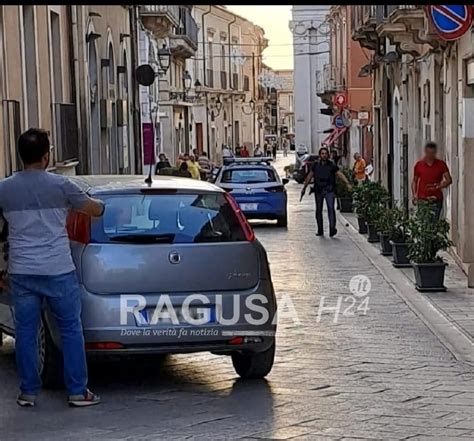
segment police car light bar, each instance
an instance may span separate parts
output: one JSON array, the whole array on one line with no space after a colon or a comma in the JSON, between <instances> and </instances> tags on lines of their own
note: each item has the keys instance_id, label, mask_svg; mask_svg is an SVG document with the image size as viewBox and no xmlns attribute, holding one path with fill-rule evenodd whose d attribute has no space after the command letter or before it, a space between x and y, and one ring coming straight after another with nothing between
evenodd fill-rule
<instances>
[{"instance_id":1,"label":"police car light bar","mask_svg":"<svg viewBox=\"0 0 474 441\"><path fill-rule=\"evenodd\" d=\"M269 163L274 160L273 159L272 157L247 157L243 158L237 157L233 157L229 158L223 158L223 161L224 165L235 164L235 163L250 164L254 164Z\"/></svg>"}]
</instances>

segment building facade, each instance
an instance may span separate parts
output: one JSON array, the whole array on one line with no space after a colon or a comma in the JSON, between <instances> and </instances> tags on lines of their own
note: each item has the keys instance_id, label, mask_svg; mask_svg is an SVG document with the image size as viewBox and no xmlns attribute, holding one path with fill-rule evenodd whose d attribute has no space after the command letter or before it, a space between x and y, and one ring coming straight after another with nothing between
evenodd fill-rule
<instances>
[{"instance_id":1,"label":"building facade","mask_svg":"<svg viewBox=\"0 0 474 441\"><path fill-rule=\"evenodd\" d=\"M279 87L277 90L277 101L278 105L277 112L277 132L280 138L286 138L291 141L294 137L295 126L294 109L294 91L293 70L275 70L275 75L280 81Z\"/></svg>"},{"instance_id":2,"label":"building facade","mask_svg":"<svg viewBox=\"0 0 474 441\"><path fill-rule=\"evenodd\" d=\"M32 127L41 127L48 131L54 148L51 169L64 174L87 173L135 173L133 131L131 125L132 45L134 40L131 28L131 16L134 7L122 6L88 6L24 5L0 7L0 96L2 101L0 120L0 134L3 138L2 159L0 163L0 176L6 176L22 167L16 153L17 138L22 131Z\"/></svg>"},{"instance_id":3,"label":"building facade","mask_svg":"<svg viewBox=\"0 0 474 441\"><path fill-rule=\"evenodd\" d=\"M294 77L298 79L295 84L294 96L295 102L295 138L296 148L303 144L309 151L316 152L326 136L325 131L331 127L330 117L321 113L321 109L326 107L316 93L317 89L317 81L316 72L323 70L323 66L329 63L329 30L326 18L330 7L325 5L293 5L292 10L292 20L289 25L293 35L294 57Z\"/></svg>"},{"instance_id":4,"label":"building facade","mask_svg":"<svg viewBox=\"0 0 474 441\"><path fill-rule=\"evenodd\" d=\"M390 191L394 200L407 208L411 207L410 183L413 177L413 164L421 157L424 143L429 140L434 140L440 145L440 157L447 162L453 177L453 183L446 192L444 212L451 225L451 236L454 243L453 252L467 273L470 286L474 286L474 201L469 192L474 186L474 176L469 170L474 157L474 61L472 29L453 42L443 41L434 31L423 8L417 5L377 6L356 6L353 18L353 38L363 46L374 51L369 65L374 77L374 149L376 177L384 183Z\"/></svg>"},{"instance_id":5,"label":"building facade","mask_svg":"<svg viewBox=\"0 0 474 441\"><path fill-rule=\"evenodd\" d=\"M345 164L349 165L353 164L353 154L359 151L368 164L373 161L372 116L372 78L366 67L373 52L366 48L362 48L358 42L352 40L352 19L353 7L349 5L335 5L330 8L327 18L330 35L330 46L329 63L323 66L323 70L317 73L317 93L328 107L333 119L331 132L325 140L325 144L331 148L335 148ZM344 123L344 128L337 128L334 119L339 114ZM345 97L346 103L342 106L337 105L335 101L336 97L341 95Z\"/></svg>"}]
</instances>

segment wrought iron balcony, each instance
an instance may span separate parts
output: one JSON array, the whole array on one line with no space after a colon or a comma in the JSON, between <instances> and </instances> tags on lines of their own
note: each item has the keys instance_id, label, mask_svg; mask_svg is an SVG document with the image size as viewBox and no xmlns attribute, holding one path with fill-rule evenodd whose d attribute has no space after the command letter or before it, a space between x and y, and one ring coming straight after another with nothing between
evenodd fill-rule
<instances>
[{"instance_id":1,"label":"wrought iron balcony","mask_svg":"<svg viewBox=\"0 0 474 441\"><path fill-rule=\"evenodd\" d=\"M140 15L144 26L150 30L159 38L165 38L172 32L173 28L179 25L179 5L142 5L140 8Z\"/></svg>"},{"instance_id":2,"label":"wrought iron balcony","mask_svg":"<svg viewBox=\"0 0 474 441\"><path fill-rule=\"evenodd\" d=\"M353 6L351 12L351 22L352 36L353 40L358 41L361 46L372 50L377 47L377 38L376 27L383 19L382 11L378 5L360 5L358 6Z\"/></svg>"},{"instance_id":3,"label":"wrought iron balcony","mask_svg":"<svg viewBox=\"0 0 474 441\"><path fill-rule=\"evenodd\" d=\"M190 10L184 7L179 7L179 24L175 29L175 33L170 35L170 48L172 53L183 58L189 58L195 55L195 53L198 47L198 29L195 21L191 14Z\"/></svg>"}]
</instances>

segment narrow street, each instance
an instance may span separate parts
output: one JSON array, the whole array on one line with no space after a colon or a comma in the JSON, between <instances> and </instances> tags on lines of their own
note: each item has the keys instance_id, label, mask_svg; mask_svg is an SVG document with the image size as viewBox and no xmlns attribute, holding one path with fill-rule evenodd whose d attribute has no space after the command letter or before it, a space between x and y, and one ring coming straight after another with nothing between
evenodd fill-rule
<instances>
[{"instance_id":1,"label":"narrow street","mask_svg":"<svg viewBox=\"0 0 474 441\"><path fill-rule=\"evenodd\" d=\"M36 409L19 409L14 400L17 389L13 343L8 339L0 350L0 379L3 389L0 399L0 440L58 440L257 439L304 439L313 440L336 439L474 439L474 368L455 359L439 340L396 293L355 243L352 230L339 223L339 234L333 239L315 236L314 203L311 195L298 202L301 186L292 181L287 185L289 200L289 230L265 224L255 225L255 232L268 251L274 285L280 302L276 363L266 381L243 381L238 379L228 358L206 354L170 356L165 359L153 358L92 362L90 367L91 387L103 397L103 404L97 408L74 410L66 408L64 391L43 391ZM359 291L353 296L349 287L350 279L359 275L367 277L372 285L367 295ZM341 308L335 323L335 310L323 310L318 323L319 306L335 307L339 300ZM288 158L279 158L276 163L279 171L294 159L292 152ZM296 310L299 323L290 315L292 303Z\"/></svg>"}]
</instances>

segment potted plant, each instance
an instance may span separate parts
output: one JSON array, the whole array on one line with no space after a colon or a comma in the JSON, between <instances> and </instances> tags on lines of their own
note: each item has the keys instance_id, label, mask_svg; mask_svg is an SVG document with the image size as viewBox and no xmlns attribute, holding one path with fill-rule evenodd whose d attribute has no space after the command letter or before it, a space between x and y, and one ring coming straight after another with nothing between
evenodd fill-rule
<instances>
[{"instance_id":1,"label":"potted plant","mask_svg":"<svg viewBox=\"0 0 474 441\"><path fill-rule=\"evenodd\" d=\"M417 290L422 292L427 291L446 291L444 284L445 267L448 266L438 254L441 250L445 250L453 244L449 238L450 224L444 219L438 219L432 204L427 201L419 201L415 210L408 224L409 235L408 250L408 258L411 260L414 271Z\"/></svg>"},{"instance_id":2,"label":"potted plant","mask_svg":"<svg viewBox=\"0 0 474 441\"><path fill-rule=\"evenodd\" d=\"M338 176L336 179L336 196L338 200L338 207L342 213L349 213L353 211L353 203L352 192L347 187L344 181ZM354 188L355 182L352 171L349 167L342 167L341 171L346 177L349 182Z\"/></svg>"},{"instance_id":3,"label":"potted plant","mask_svg":"<svg viewBox=\"0 0 474 441\"><path fill-rule=\"evenodd\" d=\"M374 243L379 241L377 222L384 215L389 199L389 192L379 183L369 181L366 185L366 191L367 205L365 213L365 218L367 222L368 232L368 241Z\"/></svg>"},{"instance_id":4,"label":"potted plant","mask_svg":"<svg viewBox=\"0 0 474 441\"><path fill-rule=\"evenodd\" d=\"M367 225L366 220L368 203L367 192L368 188L367 181L353 187L353 208L357 214L358 224L358 230L360 234L367 234Z\"/></svg>"},{"instance_id":5,"label":"potted plant","mask_svg":"<svg viewBox=\"0 0 474 441\"><path fill-rule=\"evenodd\" d=\"M394 208L394 223L390 238L390 243L392 247L393 266L399 268L412 267L408 256L408 217L405 211L404 211L399 208Z\"/></svg>"},{"instance_id":6,"label":"potted plant","mask_svg":"<svg viewBox=\"0 0 474 441\"><path fill-rule=\"evenodd\" d=\"M375 222L377 230L379 233L381 252L382 255L387 256L392 256L392 246L391 242L392 238L397 236L397 223L400 211L398 208L384 208L379 217Z\"/></svg>"}]
</instances>

